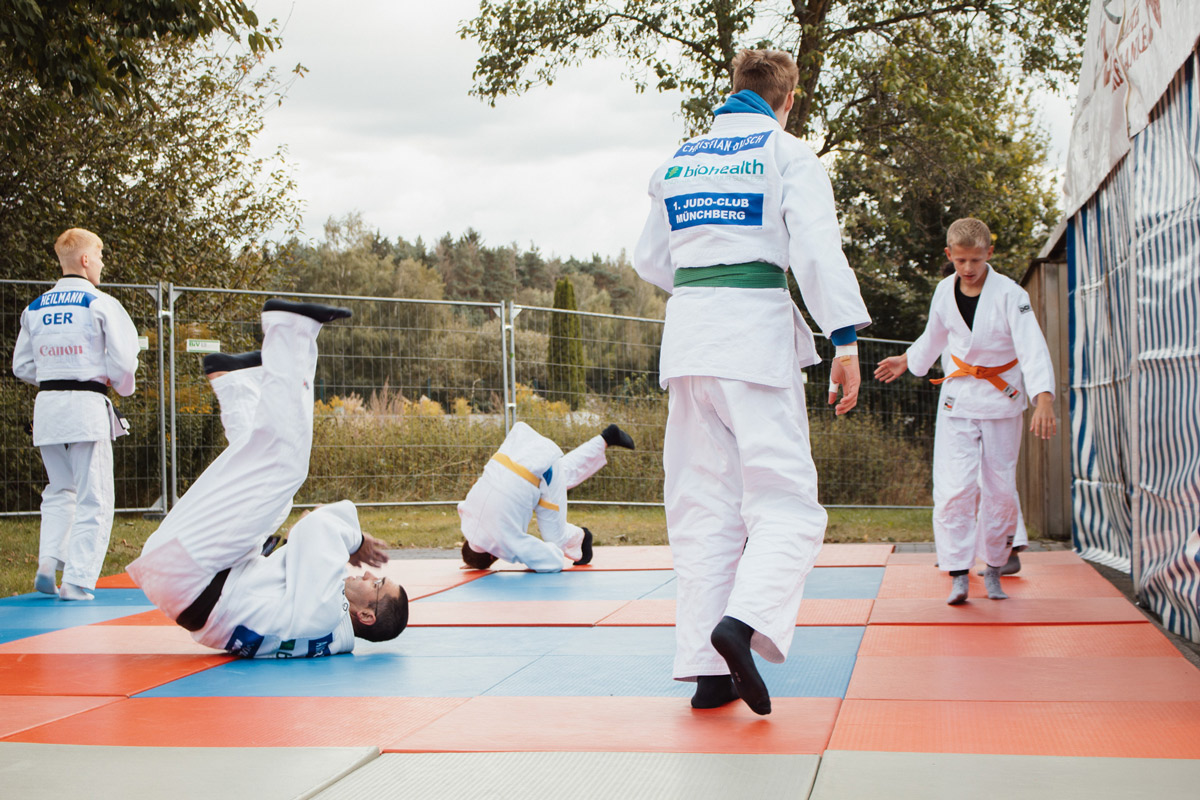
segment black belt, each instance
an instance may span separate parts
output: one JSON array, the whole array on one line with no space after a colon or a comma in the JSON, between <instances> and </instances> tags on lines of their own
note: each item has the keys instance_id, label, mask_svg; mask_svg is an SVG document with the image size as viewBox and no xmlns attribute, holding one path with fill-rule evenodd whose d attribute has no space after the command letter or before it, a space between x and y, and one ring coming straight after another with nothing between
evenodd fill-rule
<instances>
[{"instance_id":1,"label":"black belt","mask_svg":"<svg viewBox=\"0 0 1200 800\"><path fill-rule=\"evenodd\" d=\"M218 601L231 568L226 568L216 574L207 586L190 606L180 614L176 620L177 624L189 631L195 632L204 627L210 614Z\"/></svg>"},{"instance_id":2,"label":"black belt","mask_svg":"<svg viewBox=\"0 0 1200 800\"><path fill-rule=\"evenodd\" d=\"M47 380L39 383L39 391L90 391L105 395L108 393L108 385L95 381L57 380Z\"/></svg>"}]
</instances>

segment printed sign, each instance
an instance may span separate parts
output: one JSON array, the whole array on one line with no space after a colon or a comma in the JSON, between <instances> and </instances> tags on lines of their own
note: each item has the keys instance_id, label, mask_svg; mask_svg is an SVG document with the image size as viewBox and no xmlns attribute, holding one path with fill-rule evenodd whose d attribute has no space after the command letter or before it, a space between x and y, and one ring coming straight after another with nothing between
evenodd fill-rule
<instances>
[{"instance_id":1,"label":"printed sign","mask_svg":"<svg viewBox=\"0 0 1200 800\"><path fill-rule=\"evenodd\" d=\"M219 340L195 339L188 338L186 342L186 352L191 353L198 353L209 354L221 352L221 346Z\"/></svg>"},{"instance_id":2,"label":"printed sign","mask_svg":"<svg viewBox=\"0 0 1200 800\"><path fill-rule=\"evenodd\" d=\"M1131 148L1130 139L1148 126L1151 110L1170 85L1181 65L1191 56L1200 32L1200 4L1192 0L1092 0L1070 143L1064 190L1067 215L1076 213Z\"/></svg>"},{"instance_id":3,"label":"printed sign","mask_svg":"<svg viewBox=\"0 0 1200 800\"><path fill-rule=\"evenodd\" d=\"M255 655L263 643L264 636L242 625L238 625L224 648L228 652L236 656L249 658Z\"/></svg>"},{"instance_id":4,"label":"printed sign","mask_svg":"<svg viewBox=\"0 0 1200 800\"><path fill-rule=\"evenodd\" d=\"M721 155L732 155L747 150L763 148L773 131L765 131L742 137L726 137L704 138L684 143L675 154L675 157L712 154Z\"/></svg>"},{"instance_id":5,"label":"printed sign","mask_svg":"<svg viewBox=\"0 0 1200 800\"><path fill-rule=\"evenodd\" d=\"M28 307L32 310L38 310L45 307L68 305L90 307L91 302L95 300L95 295L82 291L71 290L73 291L52 291L45 293L34 300Z\"/></svg>"},{"instance_id":6,"label":"printed sign","mask_svg":"<svg viewBox=\"0 0 1200 800\"><path fill-rule=\"evenodd\" d=\"M685 167L676 165L668 168L665 175L665 179L700 177L710 177L736 175L762 175L766 172L764 163L756 159L752 159L733 164L726 164L698 165Z\"/></svg>"},{"instance_id":7,"label":"printed sign","mask_svg":"<svg viewBox=\"0 0 1200 800\"><path fill-rule=\"evenodd\" d=\"M763 194L702 192L665 197L671 230L680 230L700 225L762 226Z\"/></svg>"}]
</instances>

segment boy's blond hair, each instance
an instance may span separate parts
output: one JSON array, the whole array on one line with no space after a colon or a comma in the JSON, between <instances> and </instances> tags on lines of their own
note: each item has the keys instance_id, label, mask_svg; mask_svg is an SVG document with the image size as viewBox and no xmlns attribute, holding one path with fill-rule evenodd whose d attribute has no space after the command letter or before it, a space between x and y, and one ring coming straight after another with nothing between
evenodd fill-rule
<instances>
[{"instance_id":1,"label":"boy's blond hair","mask_svg":"<svg viewBox=\"0 0 1200 800\"><path fill-rule=\"evenodd\" d=\"M788 95L793 93L798 83L798 68L791 55L783 51L767 50L742 49L733 60L733 88L735 93L744 90L754 91L774 109L782 108Z\"/></svg>"},{"instance_id":2,"label":"boy's blond hair","mask_svg":"<svg viewBox=\"0 0 1200 800\"><path fill-rule=\"evenodd\" d=\"M103 248L103 242L99 236L85 229L79 228L72 228L65 231L59 236L54 245L55 251L60 261L64 263L79 252L92 246Z\"/></svg>"},{"instance_id":3,"label":"boy's blond hair","mask_svg":"<svg viewBox=\"0 0 1200 800\"><path fill-rule=\"evenodd\" d=\"M992 237L989 229L985 223L975 218L961 218L952 223L947 230L947 247L957 246L987 248L992 246Z\"/></svg>"}]
</instances>

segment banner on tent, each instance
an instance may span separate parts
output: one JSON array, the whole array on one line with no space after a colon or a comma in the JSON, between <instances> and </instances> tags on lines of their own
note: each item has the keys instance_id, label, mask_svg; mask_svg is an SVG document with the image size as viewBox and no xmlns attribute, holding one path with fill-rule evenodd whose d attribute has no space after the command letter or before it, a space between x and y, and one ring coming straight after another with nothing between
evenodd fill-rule
<instances>
[{"instance_id":1,"label":"banner on tent","mask_svg":"<svg viewBox=\"0 0 1200 800\"><path fill-rule=\"evenodd\" d=\"M1130 140L1147 126L1150 113L1194 48L1200 33L1200 3L1190 0L1092 0L1069 150L1065 186L1067 216L1075 213L1094 193L1115 165L1130 151Z\"/></svg>"}]
</instances>

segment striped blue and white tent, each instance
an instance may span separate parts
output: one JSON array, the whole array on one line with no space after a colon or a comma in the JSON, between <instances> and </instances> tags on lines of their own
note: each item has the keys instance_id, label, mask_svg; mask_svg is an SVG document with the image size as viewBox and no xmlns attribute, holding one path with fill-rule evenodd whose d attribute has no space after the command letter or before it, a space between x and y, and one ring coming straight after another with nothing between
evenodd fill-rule
<instances>
[{"instance_id":1,"label":"striped blue and white tent","mask_svg":"<svg viewBox=\"0 0 1200 800\"><path fill-rule=\"evenodd\" d=\"M1170 630L1200 642L1200 57L1196 45L1200 29L1200 3L1180 0L1093 0L1068 166L1066 228L1045 252L1065 244L1069 287L1073 534L1077 550L1085 557L1130 572L1140 598Z\"/></svg>"}]
</instances>

